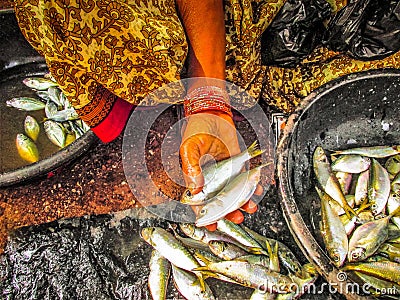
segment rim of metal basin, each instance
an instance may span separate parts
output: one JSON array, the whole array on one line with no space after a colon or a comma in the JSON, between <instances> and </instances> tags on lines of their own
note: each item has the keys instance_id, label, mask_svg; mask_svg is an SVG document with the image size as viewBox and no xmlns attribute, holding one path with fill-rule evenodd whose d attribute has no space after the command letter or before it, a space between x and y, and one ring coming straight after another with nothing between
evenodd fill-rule
<instances>
[{"instance_id":1,"label":"rim of metal basin","mask_svg":"<svg viewBox=\"0 0 400 300\"><path fill-rule=\"evenodd\" d=\"M0 187L5 187L23 183L34 179L49 173L62 165L74 160L90 149L98 139L93 131L89 130L84 135L66 147L56 152L52 155L44 159L30 165L0 174Z\"/></svg>"}]
</instances>

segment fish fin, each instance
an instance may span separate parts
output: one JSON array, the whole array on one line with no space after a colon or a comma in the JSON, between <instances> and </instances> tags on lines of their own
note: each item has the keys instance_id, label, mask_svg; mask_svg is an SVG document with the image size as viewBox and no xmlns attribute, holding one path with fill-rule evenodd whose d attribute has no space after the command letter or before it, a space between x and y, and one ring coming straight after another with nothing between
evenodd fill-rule
<instances>
[{"instance_id":1,"label":"fish fin","mask_svg":"<svg viewBox=\"0 0 400 300\"><path fill-rule=\"evenodd\" d=\"M270 270L276 271L278 272L280 271L278 253L278 242L275 243L274 250L272 249L271 245L268 240L266 241L265 242L266 246L269 258L270 258Z\"/></svg>"},{"instance_id":2,"label":"fish fin","mask_svg":"<svg viewBox=\"0 0 400 300\"><path fill-rule=\"evenodd\" d=\"M274 254L272 250L271 246L268 240L265 241L265 242L269 257L273 256Z\"/></svg>"},{"instance_id":3,"label":"fish fin","mask_svg":"<svg viewBox=\"0 0 400 300\"><path fill-rule=\"evenodd\" d=\"M197 252L195 255L197 257L206 263L207 266L209 263L211 263L211 260L207 259L206 257L201 254Z\"/></svg>"},{"instance_id":4,"label":"fish fin","mask_svg":"<svg viewBox=\"0 0 400 300\"><path fill-rule=\"evenodd\" d=\"M315 187L315 188L321 200L324 198L327 198L329 202L333 202L337 203L337 205L341 206L344 210L346 215L350 220L351 218L351 214L353 214L355 216L359 215L354 211L354 210L347 202L344 204L343 204L338 201L334 199L322 189L321 189L316 186Z\"/></svg>"},{"instance_id":5,"label":"fish fin","mask_svg":"<svg viewBox=\"0 0 400 300\"><path fill-rule=\"evenodd\" d=\"M268 252L267 252L263 249L259 247L243 247L247 252L258 255L263 254L269 256Z\"/></svg>"},{"instance_id":6,"label":"fish fin","mask_svg":"<svg viewBox=\"0 0 400 300\"><path fill-rule=\"evenodd\" d=\"M202 273L197 272L193 273L196 275L200 285L201 290L204 292L206 289L206 283L204 282L204 278Z\"/></svg>"},{"instance_id":7,"label":"fish fin","mask_svg":"<svg viewBox=\"0 0 400 300\"><path fill-rule=\"evenodd\" d=\"M199 272L197 271L201 272L205 272L209 271L209 270L208 266L201 266L197 267L191 270L194 272Z\"/></svg>"},{"instance_id":8,"label":"fish fin","mask_svg":"<svg viewBox=\"0 0 400 300\"><path fill-rule=\"evenodd\" d=\"M351 219L351 215L355 216L359 215L358 214L351 206L347 204L348 205L344 205L343 210L344 208L345 214L349 217L347 218Z\"/></svg>"},{"instance_id":9,"label":"fish fin","mask_svg":"<svg viewBox=\"0 0 400 300\"><path fill-rule=\"evenodd\" d=\"M250 158L253 158L262 154L265 150L260 149L259 150L257 141L255 141L248 147L247 152Z\"/></svg>"},{"instance_id":10,"label":"fish fin","mask_svg":"<svg viewBox=\"0 0 400 300\"><path fill-rule=\"evenodd\" d=\"M219 275L209 270L196 271L194 271L198 269L197 268L192 272L201 272L203 279L212 278L217 278L218 276Z\"/></svg>"},{"instance_id":11,"label":"fish fin","mask_svg":"<svg viewBox=\"0 0 400 300\"><path fill-rule=\"evenodd\" d=\"M368 199L367 201L363 201L359 207L358 211L357 209L357 214L358 214L368 208L372 206L373 204L369 202L368 203Z\"/></svg>"}]
</instances>

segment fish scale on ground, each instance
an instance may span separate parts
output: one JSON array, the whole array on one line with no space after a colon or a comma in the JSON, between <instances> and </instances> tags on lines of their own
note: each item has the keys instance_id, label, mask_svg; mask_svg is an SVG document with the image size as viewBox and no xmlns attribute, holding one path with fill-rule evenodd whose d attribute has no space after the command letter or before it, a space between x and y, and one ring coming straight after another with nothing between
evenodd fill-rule
<instances>
[{"instance_id":1,"label":"fish scale on ground","mask_svg":"<svg viewBox=\"0 0 400 300\"><path fill-rule=\"evenodd\" d=\"M400 295L400 238L400 198L397 179L400 175L400 146L383 146L360 147L337 151L328 151L317 146L314 155L314 165L317 157L316 153L331 152L331 161L325 161L332 165L332 169L341 171L345 170L355 175L352 180L354 201L346 203L333 199L327 199L320 192L321 208L327 209L335 207L339 204L345 211L347 206L351 206L354 211L350 216L346 215L339 216L342 212L336 209L331 209L330 223L334 218L337 222L338 217L345 228L346 235L342 234L339 239L344 244L348 244L348 250L345 256L343 247L340 251L338 244L334 244L326 235L326 229L323 229L324 244L331 259L335 261L335 253L341 252L342 262L336 265L342 270L352 272L372 287L375 296L380 296L379 292L381 288L393 287L394 294ZM325 189L324 181L320 180L318 170L313 170L320 188ZM337 163L338 155L351 158L343 158ZM322 217L325 222L326 215L322 212ZM335 168L337 164L341 168Z\"/></svg>"}]
</instances>

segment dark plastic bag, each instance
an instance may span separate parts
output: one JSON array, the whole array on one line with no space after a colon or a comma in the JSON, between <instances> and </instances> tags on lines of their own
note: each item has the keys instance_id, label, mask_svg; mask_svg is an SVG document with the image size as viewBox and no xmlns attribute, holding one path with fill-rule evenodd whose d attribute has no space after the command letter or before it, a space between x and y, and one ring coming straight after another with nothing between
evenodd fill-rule
<instances>
[{"instance_id":1,"label":"dark plastic bag","mask_svg":"<svg viewBox=\"0 0 400 300\"><path fill-rule=\"evenodd\" d=\"M324 0L287 0L272 22L263 34L261 41L261 50L262 64L267 65L277 65L287 67L293 66L300 62L305 57L320 43L325 30L323 23L331 14L332 10L330 4Z\"/></svg>"},{"instance_id":2,"label":"dark plastic bag","mask_svg":"<svg viewBox=\"0 0 400 300\"><path fill-rule=\"evenodd\" d=\"M366 60L379 59L394 53L400 50L400 2L397 0L358 0L350 3L341 9L329 23L324 39L323 43L333 50L345 52L353 58Z\"/></svg>"}]
</instances>

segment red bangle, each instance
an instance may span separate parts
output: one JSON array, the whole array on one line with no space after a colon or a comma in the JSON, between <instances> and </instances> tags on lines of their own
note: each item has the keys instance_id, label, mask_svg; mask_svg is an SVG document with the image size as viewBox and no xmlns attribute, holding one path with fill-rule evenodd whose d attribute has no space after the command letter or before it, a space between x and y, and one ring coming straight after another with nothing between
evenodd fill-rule
<instances>
[{"instance_id":1,"label":"red bangle","mask_svg":"<svg viewBox=\"0 0 400 300\"><path fill-rule=\"evenodd\" d=\"M224 112L232 116L231 108L228 101L229 98L227 93L222 89L218 87L214 86L204 86L196 89L191 92L185 97L184 102L185 115L187 116L206 111L215 110Z\"/></svg>"}]
</instances>

